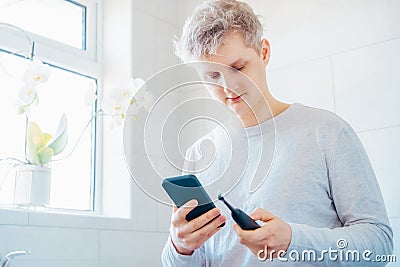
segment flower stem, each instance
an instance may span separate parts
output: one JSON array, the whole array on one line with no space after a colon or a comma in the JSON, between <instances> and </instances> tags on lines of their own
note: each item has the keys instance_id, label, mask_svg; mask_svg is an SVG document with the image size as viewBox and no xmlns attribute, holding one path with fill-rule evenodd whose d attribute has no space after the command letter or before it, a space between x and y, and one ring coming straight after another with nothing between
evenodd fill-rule
<instances>
[{"instance_id":1,"label":"flower stem","mask_svg":"<svg viewBox=\"0 0 400 267\"><path fill-rule=\"evenodd\" d=\"M25 114L25 135L24 150L25 162L29 162L27 158L27 139L28 123L28 116L29 115Z\"/></svg>"},{"instance_id":2,"label":"flower stem","mask_svg":"<svg viewBox=\"0 0 400 267\"><path fill-rule=\"evenodd\" d=\"M110 116L109 114L105 114L103 110L101 109L99 110L93 114L82 131L79 137L75 143L72 149L65 157L58 159L53 159L52 162L64 160L71 156L73 152L74 152L83 136L88 127L89 127L94 119L99 116Z\"/></svg>"}]
</instances>

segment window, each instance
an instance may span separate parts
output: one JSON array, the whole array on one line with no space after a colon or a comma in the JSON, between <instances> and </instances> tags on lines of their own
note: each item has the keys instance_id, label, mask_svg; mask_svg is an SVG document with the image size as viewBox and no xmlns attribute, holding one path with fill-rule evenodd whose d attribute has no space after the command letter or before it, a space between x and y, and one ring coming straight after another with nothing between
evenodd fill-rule
<instances>
[{"instance_id":1,"label":"window","mask_svg":"<svg viewBox=\"0 0 400 267\"><path fill-rule=\"evenodd\" d=\"M32 0L25 0L23 1L7 1L3 4L0 4L0 17L1 21L4 21L28 31L84 50L86 46L86 40L85 36L86 28L86 7L75 2L69 1L54 1Z\"/></svg>"},{"instance_id":2,"label":"window","mask_svg":"<svg viewBox=\"0 0 400 267\"><path fill-rule=\"evenodd\" d=\"M38 123L44 132L55 133L60 116L65 113L68 120L68 143L66 149L51 162L52 174L50 207L55 208L82 210L94 210L95 197L96 165L96 152L98 145L97 118L93 119L91 124L86 128L96 110L96 104L89 106L85 105L85 97L89 88L97 87L100 82L100 63L96 30L99 26L98 19L99 4L93 0L71 1L26 0L22 1L6 1L0 4L0 22L17 26L27 32L27 37L22 31L9 27L0 27L0 78L1 82L0 97L0 123L2 131L0 142L0 158L11 157L24 159L24 116L17 115L15 104L20 86L20 80L29 63L27 57L31 51L31 45L28 39L34 41L34 55L51 66L51 73L48 81L39 86L39 106L32 108L30 120ZM4 166L0 165L0 192L0 204L10 204L13 177L4 178L7 174ZM75 150L74 145L79 140Z\"/></svg>"}]
</instances>

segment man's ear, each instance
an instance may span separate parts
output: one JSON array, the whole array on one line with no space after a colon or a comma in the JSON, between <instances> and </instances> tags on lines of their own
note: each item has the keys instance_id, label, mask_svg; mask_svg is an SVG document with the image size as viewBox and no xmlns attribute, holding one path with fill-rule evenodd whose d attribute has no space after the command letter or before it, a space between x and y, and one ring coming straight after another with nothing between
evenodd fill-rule
<instances>
[{"instance_id":1,"label":"man's ear","mask_svg":"<svg viewBox=\"0 0 400 267\"><path fill-rule=\"evenodd\" d=\"M270 57L270 45L267 39L262 39L261 44L261 56L263 61L265 65L265 66L269 63Z\"/></svg>"}]
</instances>

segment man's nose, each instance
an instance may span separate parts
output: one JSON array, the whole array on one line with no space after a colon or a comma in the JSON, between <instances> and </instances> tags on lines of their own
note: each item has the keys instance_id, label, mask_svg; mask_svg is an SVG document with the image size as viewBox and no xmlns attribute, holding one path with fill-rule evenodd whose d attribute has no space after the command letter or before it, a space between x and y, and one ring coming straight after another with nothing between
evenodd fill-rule
<instances>
[{"instance_id":1,"label":"man's nose","mask_svg":"<svg viewBox=\"0 0 400 267\"><path fill-rule=\"evenodd\" d=\"M235 77L227 77L227 75L223 75L221 81L224 91L224 92L226 95L230 95L237 94L238 85L237 84L236 79L233 78Z\"/></svg>"}]
</instances>

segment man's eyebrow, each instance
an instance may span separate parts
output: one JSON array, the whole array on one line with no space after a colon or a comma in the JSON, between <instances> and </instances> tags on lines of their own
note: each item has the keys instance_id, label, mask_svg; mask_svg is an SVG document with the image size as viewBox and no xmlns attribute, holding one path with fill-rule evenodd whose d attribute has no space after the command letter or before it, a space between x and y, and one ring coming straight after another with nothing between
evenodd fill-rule
<instances>
[{"instance_id":1,"label":"man's eyebrow","mask_svg":"<svg viewBox=\"0 0 400 267\"><path fill-rule=\"evenodd\" d=\"M245 60L241 58L239 59L238 59L232 63L227 66L231 66L230 67L236 66L240 63L244 62Z\"/></svg>"}]
</instances>

